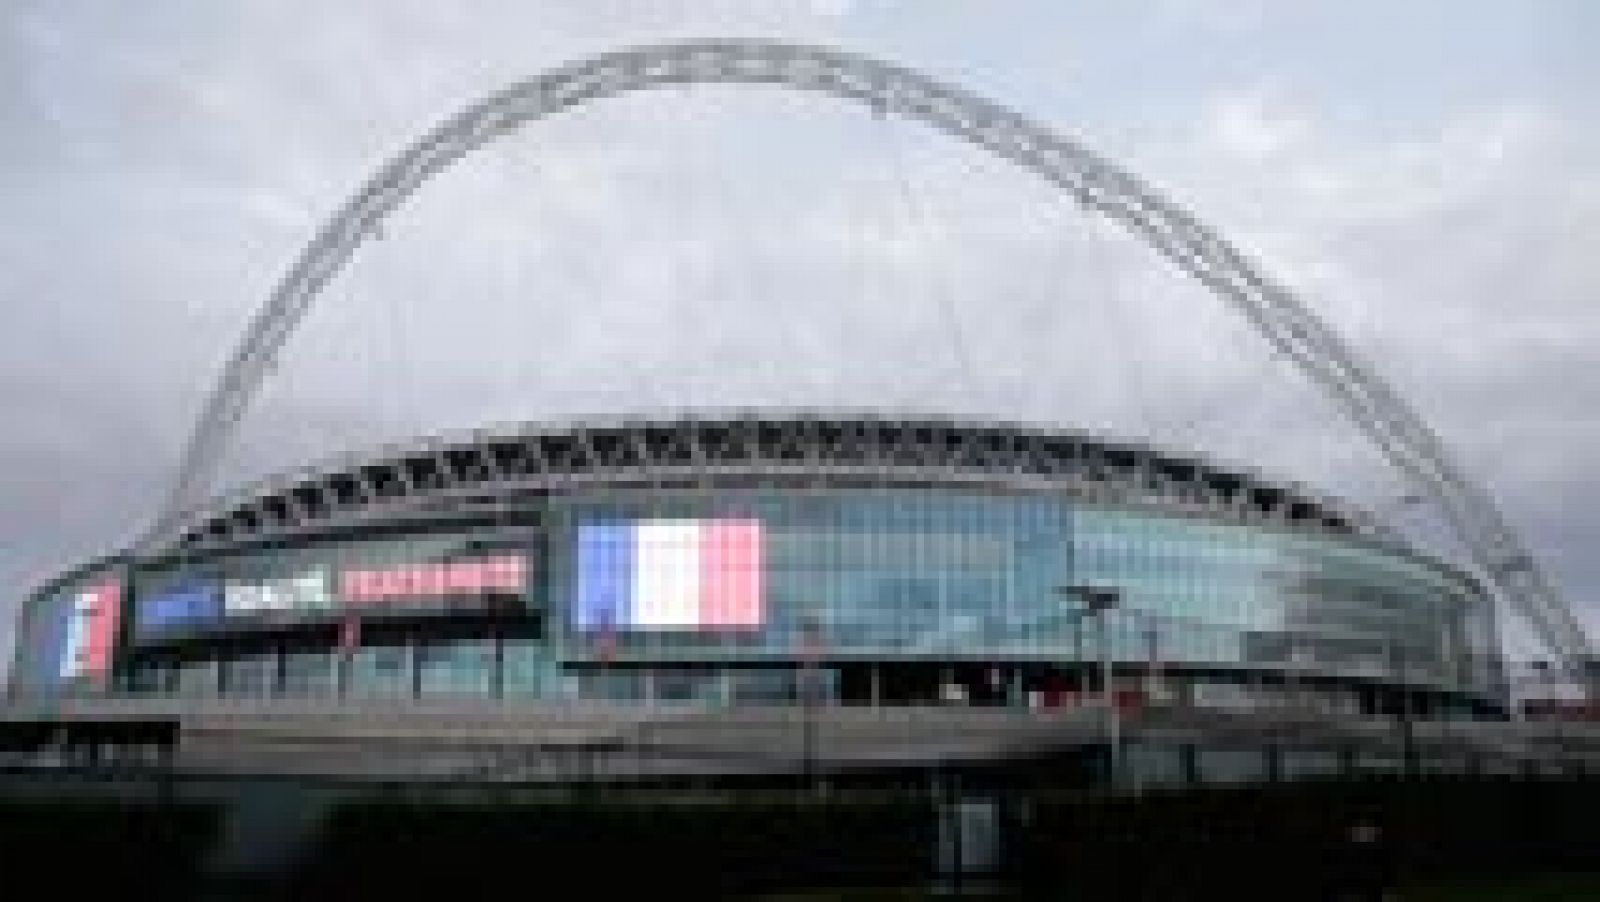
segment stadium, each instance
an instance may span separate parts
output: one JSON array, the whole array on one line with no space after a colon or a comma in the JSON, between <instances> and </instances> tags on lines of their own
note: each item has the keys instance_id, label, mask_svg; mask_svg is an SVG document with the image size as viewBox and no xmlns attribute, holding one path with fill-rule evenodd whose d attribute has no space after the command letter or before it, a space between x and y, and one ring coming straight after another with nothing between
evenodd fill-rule
<instances>
[{"instance_id":1,"label":"stadium","mask_svg":"<svg viewBox=\"0 0 1600 902\"><path fill-rule=\"evenodd\" d=\"M1565 664L1589 658L1589 639L1488 494L1464 475L1423 420L1307 309L1220 236L1132 175L1037 121L903 67L832 49L758 41L695 41L621 50L550 70L462 110L391 159L318 231L249 325L197 418L166 502L128 549L61 575L23 605L9 695L55 706L20 717L23 734L60 737L118 719L193 726L211 712L280 710L314 736L338 726L315 716L381 711L411 725L468 711L566 724L567 734L598 742L650 712L701 712L679 751L717 755L741 718L804 707L807 721L915 709L924 733L977 743L962 754L981 759L1097 745L1118 755L1123 723L1215 733L1224 711L1269 732L1284 718L1315 721L1348 765L1361 743L1394 744L1385 723L1403 722L1404 754L1385 746L1377 758L1417 766L1416 724L1494 723L1513 709L1497 617L1511 611ZM1217 295L1333 401L1455 533L1449 559L1424 552L1373 513L1249 469L1063 427L868 413L742 411L517 426L426 438L217 494L214 484L242 418L323 287L427 179L497 137L588 101L685 84L749 84L821 93L921 122L1016 164L1126 228ZM858 752L908 764L941 759L904 719L857 719ZM787 730L775 729L744 767L785 769L793 760ZM1541 755L1515 735L1466 755L1521 766ZM843 738L817 745L808 727L804 753L852 757ZM231 748L213 757L246 769L279 767ZM620 768L671 768L657 734L653 752ZM1193 755L1154 769L1198 774ZM1277 769L1269 755L1246 770ZM336 767L363 773L372 760Z\"/></svg>"},{"instance_id":2,"label":"stadium","mask_svg":"<svg viewBox=\"0 0 1600 902\"><path fill-rule=\"evenodd\" d=\"M668 871L724 888L858 880L888 883L1012 870L1021 885L1061 888L1063 878L1183 883L1209 867L1262 880L1329 866L1320 856L1354 812L1351 779L1378 775L1454 779L1416 805L1416 862L1521 861L1524 838L1550 840L1526 861L1580 863L1600 738L1588 724L1520 723L1503 653L1502 615L1514 614L1563 668L1593 659L1589 638L1488 493L1467 477L1423 420L1312 312L1215 232L1126 172L1045 126L954 86L853 53L763 41L699 41L623 50L553 69L462 109L386 163L320 229L252 320L196 419L167 499L139 538L34 590L23 604L0 730L0 789L49 813L57 795L146 800L158 823L173 823L174 802L197 807L194 833L156 836L176 869L204 859L215 874L294 870L342 887L372 874L401 887L422 867L446 876L523 868L602 884L652 881ZM321 290L421 184L494 138L593 99L700 83L765 85L822 93L924 123L1034 173L1082 207L1111 219L1224 302L1341 411L1450 530L1455 554L1426 549L1374 511L1244 465L1063 425L859 411L751 409L525 424L419 438L214 494L214 482L242 418ZM1118 806L1129 794L1246 786L1208 815L1177 794L1159 817ZM1504 776L1549 778L1534 803ZM668 808L643 806L623 792L675 793ZM1124 856L1166 864L1132 876L1115 863ZM286 865L291 844L314 847L304 871ZM1261 854L1276 842L1302 859Z\"/></svg>"},{"instance_id":3,"label":"stadium","mask_svg":"<svg viewBox=\"0 0 1600 902\"><path fill-rule=\"evenodd\" d=\"M1330 713L1371 716L1402 704L1420 716L1484 716L1503 709L1491 598L1467 576L1413 550L1358 511L1249 473L1082 434L929 419L738 416L531 428L420 442L360 461L285 475L250 488L206 512L170 549L98 563L39 593L28 606L14 684L27 690L99 685L133 695L415 699L450 697L718 704L794 701L810 665L818 700L845 705L967 704L1066 707L1093 687L1099 655L1108 655L1126 705L1147 697L1221 707L1289 700ZM1120 594L1103 639L1069 588L1099 586Z\"/></svg>"}]
</instances>

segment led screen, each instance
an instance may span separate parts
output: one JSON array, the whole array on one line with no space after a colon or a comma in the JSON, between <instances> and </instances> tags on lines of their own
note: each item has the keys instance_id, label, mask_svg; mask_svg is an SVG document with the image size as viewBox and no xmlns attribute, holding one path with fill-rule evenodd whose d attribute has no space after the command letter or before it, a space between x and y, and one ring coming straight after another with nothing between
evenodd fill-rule
<instances>
[{"instance_id":1,"label":"led screen","mask_svg":"<svg viewBox=\"0 0 1600 902\"><path fill-rule=\"evenodd\" d=\"M381 569L348 570L341 575L339 595L342 601L355 604L378 603L406 600L522 594L527 582L527 561L522 555L496 555L484 557L406 565Z\"/></svg>"},{"instance_id":2,"label":"led screen","mask_svg":"<svg viewBox=\"0 0 1600 902\"><path fill-rule=\"evenodd\" d=\"M576 551L576 588L573 606L573 624L577 630L745 630L761 628L765 615L762 589L763 543L762 524L756 519L661 519L580 523Z\"/></svg>"},{"instance_id":3,"label":"led screen","mask_svg":"<svg viewBox=\"0 0 1600 902\"><path fill-rule=\"evenodd\" d=\"M224 588L224 609L227 615L244 615L260 613L327 610L333 604L329 589L327 573L321 569L291 576L245 582L228 582Z\"/></svg>"},{"instance_id":4,"label":"led screen","mask_svg":"<svg viewBox=\"0 0 1600 902\"><path fill-rule=\"evenodd\" d=\"M146 597L140 597L137 602L137 624L140 631L150 631L202 624L216 619L222 614L223 602L221 589L214 583L189 582Z\"/></svg>"},{"instance_id":5,"label":"led screen","mask_svg":"<svg viewBox=\"0 0 1600 902\"><path fill-rule=\"evenodd\" d=\"M73 592L68 606L57 657L57 677L63 681L89 677L102 677L110 670L122 597L121 586L115 582L104 582Z\"/></svg>"}]
</instances>

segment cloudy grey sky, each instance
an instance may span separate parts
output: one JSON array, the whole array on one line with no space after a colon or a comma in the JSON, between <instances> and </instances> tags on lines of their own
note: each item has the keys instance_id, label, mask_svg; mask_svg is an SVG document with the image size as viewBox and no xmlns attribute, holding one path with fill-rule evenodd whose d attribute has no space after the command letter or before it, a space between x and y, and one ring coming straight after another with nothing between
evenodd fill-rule
<instances>
[{"instance_id":1,"label":"cloudy grey sky","mask_svg":"<svg viewBox=\"0 0 1600 902\"><path fill-rule=\"evenodd\" d=\"M30 585L66 563L126 542L164 491L181 441L230 345L310 232L377 164L437 120L480 95L564 61L623 45L689 37L764 36L842 45L954 80L1059 127L1146 177L1258 256L1394 381L1501 500L1591 625L1600 625L1600 491L1590 472L1600 449L1600 254L1600 6L1586 2L1158 0L1142 3L684 0L680 2L8 1L0 19L0 385L0 651L10 646L9 615ZM728 405L894 407L1060 422L1145 437L1321 485L1382 509L1402 491L1334 412L1213 299L1114 229L1070 209L1040 182L947 139L825 100L758 89L708 88L610 100L495 143L427 185L325 293L241 433L223 483L421 431L584 414Z\"/></svg>"}]
</instances>

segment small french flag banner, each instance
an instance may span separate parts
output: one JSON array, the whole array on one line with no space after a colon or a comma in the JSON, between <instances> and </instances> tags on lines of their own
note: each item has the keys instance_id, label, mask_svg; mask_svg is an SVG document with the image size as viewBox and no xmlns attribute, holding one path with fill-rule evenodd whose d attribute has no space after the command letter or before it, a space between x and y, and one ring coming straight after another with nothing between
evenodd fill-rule
<instances>
[{"instance_id":1,"label":"small french flag banner","mask_svg":"<svg viewBox=\"0 0 1600 902\"><path fill-rule=\"evenodd\" d=\"M587 633L608 627L620 630L755 630L764 626L763 571L763 534L761 521L749 518L596 521L580 524L577 533L575 598L572 609L574 628Z\"/></svg>"},{"instance_id":2,"label":"small french flag banner","mask_svg":"<svg viewBox=\"0 0 1600 902\"><path fill-rule=\"evenodd\" d=\"M63 647L59 660L59 678L74 679L82 677L102 677L110 670L121 606L121 586L113 581L80 590L74 597L67 622Z\"/></svg>"}]
</instances>

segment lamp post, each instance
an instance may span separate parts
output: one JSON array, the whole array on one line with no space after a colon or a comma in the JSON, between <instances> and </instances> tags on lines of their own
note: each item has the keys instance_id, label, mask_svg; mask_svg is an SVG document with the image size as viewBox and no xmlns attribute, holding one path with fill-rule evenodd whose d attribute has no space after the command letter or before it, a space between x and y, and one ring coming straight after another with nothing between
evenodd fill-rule
<instances>
[{"instance_id":1,"label":"lamp post","mask_svg":"<svg viewBox=\"0 0 1600 902\"><path fill-rule=\"evenodd\" d=\"M802 663L801 678L798 688L802 707L802 741L803 771L806 785L816 787L816 740L814 723L818 672L817 667L822 649L821 628L814 615L806 615L800 624L799 651Z\"/></svg>"},{"instance_id":2,"label":"lamp post","mask_svg":"<svg viewBox=\"0 0 1600 902\"><path fill-rule=\"evenodd\" d=\"M1159 666L1160 633L1154 621L1146 620L1144 635L1146 649L1146 676L1144 690L1144 704L1152 706L1156 704L1158 694L1165 697L1165 680L1164 668Z\"/></svg>"},{"instance_id":3,"label":"lamp post","mask_svg":"<svg viewBox=\"0 0 1600 902\"><path fill-rule=\"evenodd\" d=\"M1101 700L1104 712L1109 762L1109 783L1114 787L1120 783L1121 761L1120 724L1112 686L1108 628L1109 612L1118 606L1121 600L1121 591L1112 587L1088 585L1068 585L1055 589L1062 596L1081 600L1084 606L1080 614L1091 614L1096 618Z\"/></svg>"},{"instance_id":4,"label":"lamp post","mask_svg":"<svg viewBox=\"0 0 1600 902\"><path fill-rule=\"evenodd\" d=\"M1410 682L1408 678L1408 668L1404 646L1398 643L1390 643L1392 680L1398 688L1396 715L1401 731L1403 768L1407 778L1416 776L1419 766L1418 756L1415 742Z\"/></svg>"}]
</instances>

